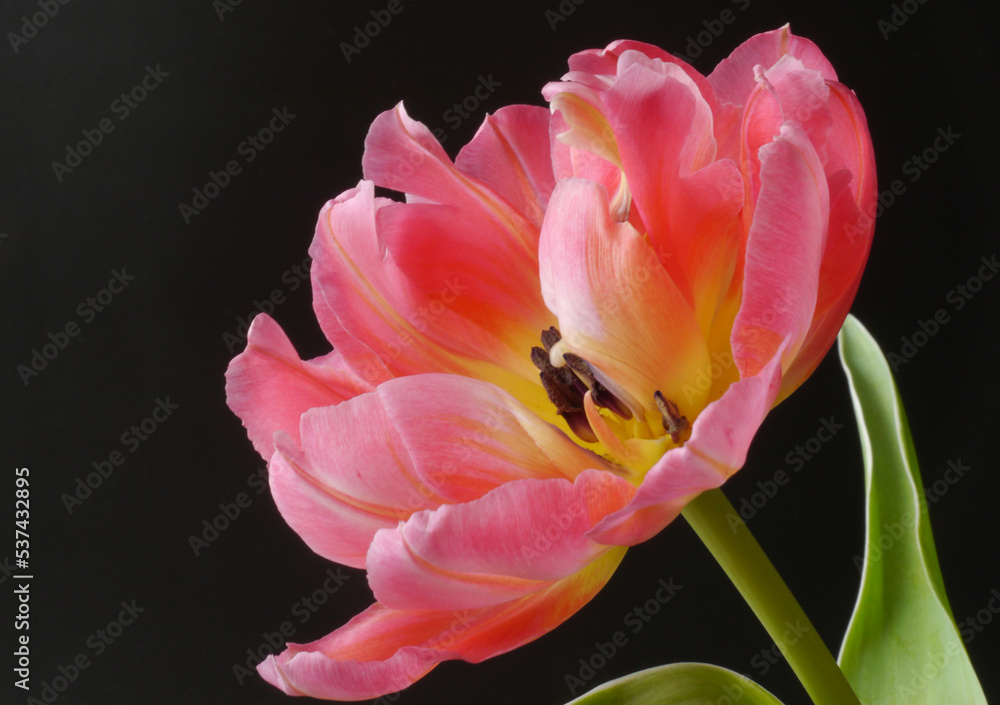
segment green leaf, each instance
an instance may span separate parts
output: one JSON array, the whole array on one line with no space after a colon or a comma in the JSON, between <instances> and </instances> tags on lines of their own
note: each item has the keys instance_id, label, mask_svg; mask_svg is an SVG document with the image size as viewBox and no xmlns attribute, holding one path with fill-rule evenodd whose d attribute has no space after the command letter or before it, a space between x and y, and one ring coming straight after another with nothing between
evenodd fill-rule
<instances>
[{"instance_id":1,"label":"green leaf","mask_svg":"<svg viewBox=\"0 0 1000 705\"><path fill-rule=\"evenodd\" d=\"M970 662L948 602L934 544L920 474L907 421L889 366L874 339L855 318L848 316L839 337L839 350L849 381L859 428L865 467L867 518L865 556L854 559L862 573L860 592L838 662L864 705L986 705L986 700Z\"/></svg>"},{"instance_id":2,"label":"green leaf","mask_svg":"<svg viewBox=\"0 0 1000 705\"><path fill-rule=\"evenodd\" d=\"M714 665L695 663L678 663L653 668L628 675L604 684L572 701L569 705L697 705L735 703L742 705L781 705L780 701L752 681L730 670Z\"/></svg>"}]
</instances>

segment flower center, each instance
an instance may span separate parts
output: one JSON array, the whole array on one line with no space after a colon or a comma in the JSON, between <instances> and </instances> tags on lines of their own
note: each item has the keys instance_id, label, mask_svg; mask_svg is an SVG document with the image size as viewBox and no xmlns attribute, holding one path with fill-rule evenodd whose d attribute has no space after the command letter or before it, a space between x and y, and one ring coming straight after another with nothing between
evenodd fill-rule
<instances>
[{"instance_id":1,"label":"flower center","mask_svg":"<svg viewBox=\"0 0 1000 705\"><path fill-rule=\"evenodd\" d=\"M690 423L675 403L656 390L653 401L661 416L663 431L652 428L641 408L633 409L598 380L593 367L581 356L570 351L557 328L551 327L541 333L542 347L531 348L531 359L540 374L540 380L551 402L575 435L586 444L600 443L606 456L613 462L641 473L648 469L667 449L665 435L676 445L680 445L690 436Z\"/></svg>"}]
</instances>

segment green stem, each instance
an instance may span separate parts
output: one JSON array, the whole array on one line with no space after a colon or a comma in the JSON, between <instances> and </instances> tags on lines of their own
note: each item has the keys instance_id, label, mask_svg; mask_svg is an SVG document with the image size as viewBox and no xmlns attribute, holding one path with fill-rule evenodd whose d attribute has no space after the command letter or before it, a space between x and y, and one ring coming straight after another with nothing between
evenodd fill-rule
<instances>
[{"instance_id":1,"label":"green stem","mask_svg":"<svg viewBox=\"0 0 1000 705\"><path fill-rule=\"evenodd\" d=\"M683 515L714 556L778 646L802 684L816 705L861 705L833 657L795 599L734 508L719 488L704 492L684 509Z\"/></svg>"}]
</instances>

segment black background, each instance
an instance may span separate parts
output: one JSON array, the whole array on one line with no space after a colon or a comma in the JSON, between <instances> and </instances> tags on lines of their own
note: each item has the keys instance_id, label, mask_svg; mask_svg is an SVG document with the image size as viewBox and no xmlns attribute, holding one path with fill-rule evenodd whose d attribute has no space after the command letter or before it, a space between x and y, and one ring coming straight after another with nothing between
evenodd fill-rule
<instances>
[{"instance_id":1,"label":"black background","mask_svg":"<svg viewBox=\"0 0 1000 705\"><path fill-rule=\"evenodd\" d=\"M948 296L997 251L996 9L986 3L911 1L906 22L885 36L877 23L903 11L884 1L862 5L710 1L645 4L587 0L552 27L559 2L466 4L402 0L402 11L348 62L341 47L388 2L242 3L221 15L211 1L65 3L26 44L1 43L0 377L3 405L0 558L13 553L13 467L31 468L31 683L34 696L81 652L90 663L58 698L57 703L282 703L287 698L254 675L239 683L233 669L286 620L295 624L295 642L320 638L371 602L362 571L357 571L303 624L292 606L321 586L331 565L311 553L248 479L263 466L224 400L223 373L232 355L225 337L277 288L288 298L273 313L306 358L328 351L311 311L309 286L292 289L285 272L304 260L320 206L358 181L365 132L376 115L404 98L411 115L444 132L450 155L471 137L485 113L514 102L541 104L540 87L563 74L569 53L630 37L680 52L728 7L735 18L693 63L705 73L748 36L790 22L794 32L815 40L865 106L876 149L881 190L899 178L905 189L879 217L872 253L853 311L890 352L943 307L950 319L897 373L927 485L958 460L972 468L930 507L951 607L960 622L985 608L999 583L996 495L996 350L1000 281L990 281L958 312ZM526 647L479 665L445 663L400 697L397 702L560 703L572 698L564 678L621 629L630 639L590 684L663 662L706 661L748 673L790 704L807 701L785 663L761 672L759 653L772 643L683 520L631 552L606 589L566 625ZM846 425L749 523L834 652L853 606L864 533L861 457L845 380L834 352L801 389L772 413L727 493L736 504L787 465L786 454L815 435L823 419ZM25 694L12 686L13 582L0 572L0 701L25 702ZM967 644L989 699L1000 699L1000 616ZM187 225L177 208L232 158L244 169ZM83 331L25 386L17 370L71 320ZM126 461L70 514L62 497L116 449ZM684 587L637 635L622 625L626 614L655 595L660 578ZM60 181L51 166L106 117L116 128ZM236 148L284 107L296 117L249 165ZM197 556L188 541L243 491L251 504ZM180 407L131 453L119 438L167 397ZM170 74L123 121L110 105L141 80L149 65ZM444 112L473 93L482 75L501 84L472 117L453 129ZM948 128L962 136L915 182L904 166ZM122 269L135 279L88 323L76 311ZM132 600L145 610L98 656L92 638ZM0 31L22 33L22 17L39 12L37 1L4 2Z\"/></svg>"}]
</instances>

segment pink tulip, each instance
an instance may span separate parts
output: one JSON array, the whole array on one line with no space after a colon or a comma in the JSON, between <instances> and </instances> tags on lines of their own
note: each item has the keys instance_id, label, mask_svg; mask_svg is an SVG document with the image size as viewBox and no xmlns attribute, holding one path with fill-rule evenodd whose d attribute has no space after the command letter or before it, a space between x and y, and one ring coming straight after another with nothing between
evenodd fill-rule
<instances>
[{"instance_id":1,"label":"pink tulip","mask_svg":"<svg viewBox=\"0 0 1000 705\"><path fill-rule=\"evenodd\" d=\"M270 462L270 484L279 511L313 550L335 562L366 569L376 603L322 640L289 648L258 666L262 676L288 693L356 701L403 689L446 659L480 661L539 638L581 608L607 582L628 547L655 535L703 490L718 487L743 464L750 441L770 408L806 379L832 344L852 301L870 247L876 191L872 149L862 108L815 45L785 28L752 37L706 77L656 47L625 41L570 57L570 73L543 91L553 110L515 105L492 115L452 163L428 129L398 107L377 117L366 140L365 180L324 207L311 248L315 311L334 352L305 363L274 321L262 313L252 324L246 350L229 366L227 396L258 451ZM374 195L375 184L407 194L405 204Z\"/></svg>"}]
</instances>

